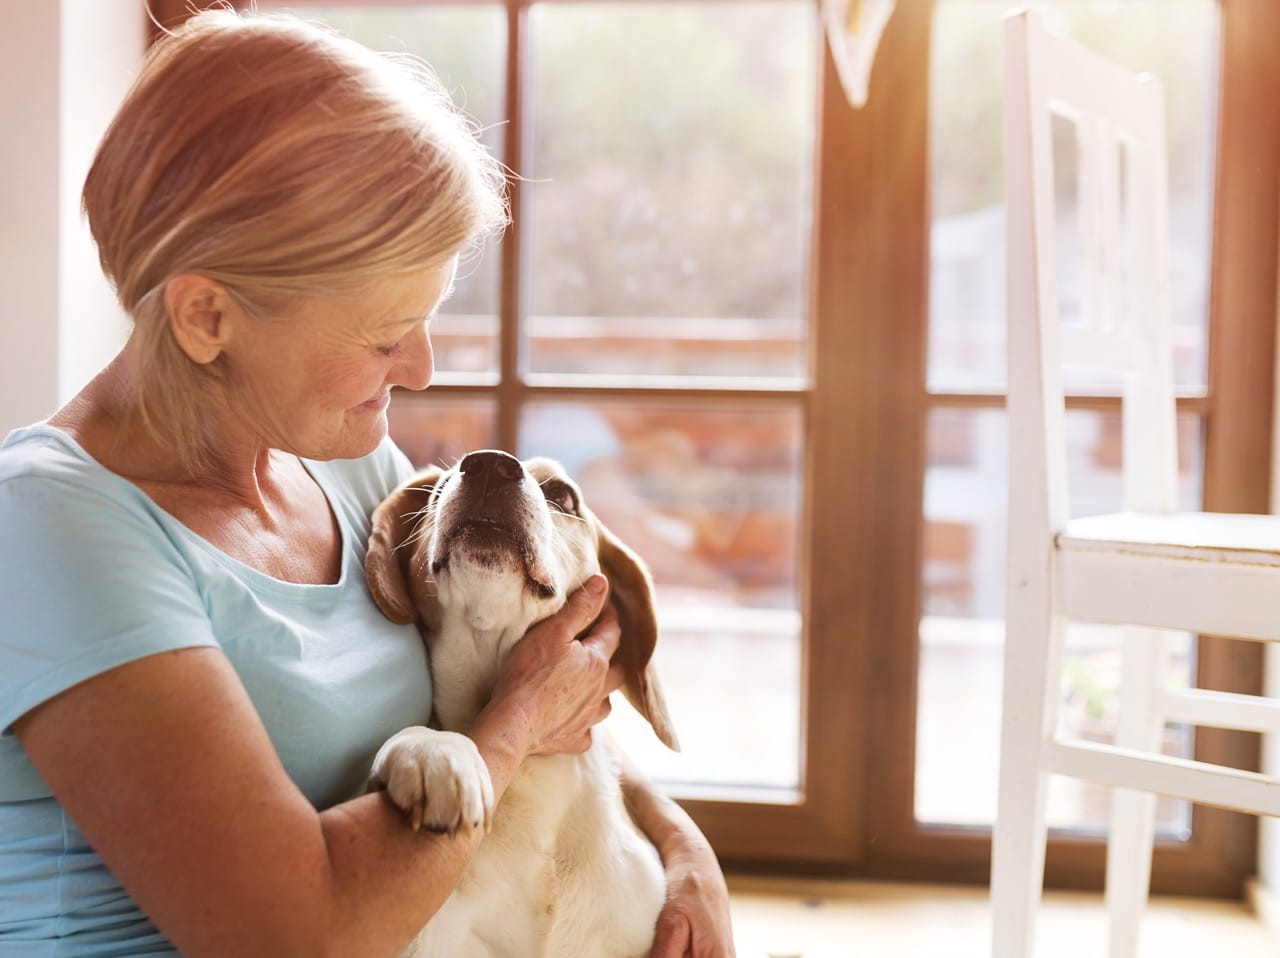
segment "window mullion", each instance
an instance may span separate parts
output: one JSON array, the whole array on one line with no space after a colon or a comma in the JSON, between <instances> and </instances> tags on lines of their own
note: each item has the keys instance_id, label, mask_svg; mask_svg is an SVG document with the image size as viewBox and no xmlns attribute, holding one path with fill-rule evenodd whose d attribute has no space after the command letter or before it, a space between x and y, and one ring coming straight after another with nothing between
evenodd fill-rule
<instances>
[{"instance_id":1,"label":"window mullion","mask_svg":"<svg viewBox=\"0 0 1280 958\"><path fill-rule=\"evenodd\" d=\"M527 17L529 8L520 0L510 0L507 4L507 67L505 87L505 108L506 130L504 139L505 163L515 175L509 179L508 190L512 219L502 245L502 271L499 312L500 375L497 390L497 437L500 448L516 450L521 401L525 390L521 343L523 339L525 297L522 280L527 273L526 258L527 241L525 228L527 199L521 178L525 174L529 156L524 99L528 74Z\"/></svg>"}]
</instances>

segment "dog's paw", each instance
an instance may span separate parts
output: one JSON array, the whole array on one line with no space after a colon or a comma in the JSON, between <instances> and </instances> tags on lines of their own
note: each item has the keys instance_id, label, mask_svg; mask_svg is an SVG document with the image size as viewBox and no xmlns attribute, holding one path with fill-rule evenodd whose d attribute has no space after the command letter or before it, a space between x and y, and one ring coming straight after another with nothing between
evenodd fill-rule
<instances>
[{"instance_id":1,"label":"dog's paw","mask_svg":"<svg viewBox=\"0 0 1280 958\"><path fill-rule=\"evenodd\" d=\"M455 835L460 830L469 836L477 829L490 830L495 801L488 769L473 741L462 734L417 727L402 730L384 744L375 758L370 778L370 788L384 788L395 805L408 815L414 831L424 827L433 832Z\"/></svg>"}]
</instances>

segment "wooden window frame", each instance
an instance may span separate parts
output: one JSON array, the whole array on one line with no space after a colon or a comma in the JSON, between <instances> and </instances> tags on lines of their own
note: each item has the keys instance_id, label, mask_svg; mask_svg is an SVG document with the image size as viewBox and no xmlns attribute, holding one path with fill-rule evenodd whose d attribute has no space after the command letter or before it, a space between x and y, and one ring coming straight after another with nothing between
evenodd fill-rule
<instances>
[{"instance_id":1,"label":"wooden window frame","mask_svg":"<svg viewBox=\"0 0 1280 958\"><path fill-rule=\"evenodd\" d=\"M496 398L499 442L514 449L519 409L528 400L557 398L718 399L796 403L806 417L806 507L803 555L804 792L793 805L697 798L683 801L733 870L986 883L989 875L990 829L923 825L913 818L926 426L931 409L1003 407L1003 395L929 394L926 384L929 267L928 134L930 42L935 0L901 0L884 34L864 109L849 108L824 43L819 103L810 302L812 387L766 393L713 390L590 389L521 375L515 319L520 308L520 183L511 184L516 221L503 247L501 374L498 386L434 386L433 392ZM1280 182L1280 61L1270 54L1269 39L1280 35L1280 6L1269 0L1220 0L1223 30L1210 309L1208 392L1183 403L1205 421L1204 508L1219 511L1269 511ZM1153 890L1237 897L1256 866L1256 819L1196 807L1191 840L1156 848ZM1261 647L1205 638L1199 643L1198 676L1205 686L1257 693L1261 685ZM1047 858L1048 885L1098 889L1104 872L1102 845L1088 838L1053 834ZM525 22L530 0L508 0L507 157L521 157ZM1196 755L1256 769L1260 757L1257 735L1200 730ZM188 0L149 0L154 19L170 26L187 16ZM1107 401L1080 401L1080 406L1109 409Z\"/></svg>"}]
</instances>

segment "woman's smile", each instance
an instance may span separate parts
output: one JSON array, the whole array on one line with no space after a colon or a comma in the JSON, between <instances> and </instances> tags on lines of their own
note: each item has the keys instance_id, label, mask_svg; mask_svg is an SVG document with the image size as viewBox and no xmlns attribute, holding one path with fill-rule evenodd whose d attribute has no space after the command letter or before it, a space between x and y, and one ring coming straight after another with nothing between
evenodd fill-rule
<instances>
[{"instance_id":1,"label":"woman's smile","mask_svg":"<svg viewBox=\"0 0 1280 958\"><path fill-rule=\"evenodd\" d=\"M390 400L390 392L389 390L376 397L361 404L357 408L363 410L379 413L388 408Z\"/></svg>"}]
</instances>

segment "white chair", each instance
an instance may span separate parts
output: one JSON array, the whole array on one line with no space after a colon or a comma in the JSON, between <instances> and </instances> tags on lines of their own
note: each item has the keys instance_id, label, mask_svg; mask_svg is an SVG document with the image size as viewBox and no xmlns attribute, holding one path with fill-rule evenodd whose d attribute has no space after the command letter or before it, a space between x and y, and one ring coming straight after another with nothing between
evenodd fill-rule
<instances>
[{"instance_id":1,"label":"white chair","mask_svg":"<svg viewBox=\"0 0 1280 958\"><path fill-rule=\"evenodd\" d=\"M1132 74L1073 42L1045 32L1038 14L1022 10L1005 20L1004 168L1007 224L1010 487L1007 622L998 815L993 838L992 894L994 958L1030 958L1043 879L1047 782L1053 773L1115 786L1106 875L1112 958L1133 958L1148 892L1156 794L1260 814L1280 815L1280 779L1160 755L1160 733L1166 721L1259 731L1276 729L1280 708L1271 700L1208 691L1164 689L1161 628L1280 641L1280 518L1176 512L1176 434L1168 294L1166 143L1162 89L1156 79ZM1068 518L1062 366L1084 366L1123 377L1124 513L1076 519ZM1117 741L1111 746L1066 738L1057 726L1064 633L1067 620L1125 625ZM1060 313L1052 115L1076 125L1079 180L1077 206L1082 240L1080 316L1064 324Z\"/></svg>"}]
</instances>

